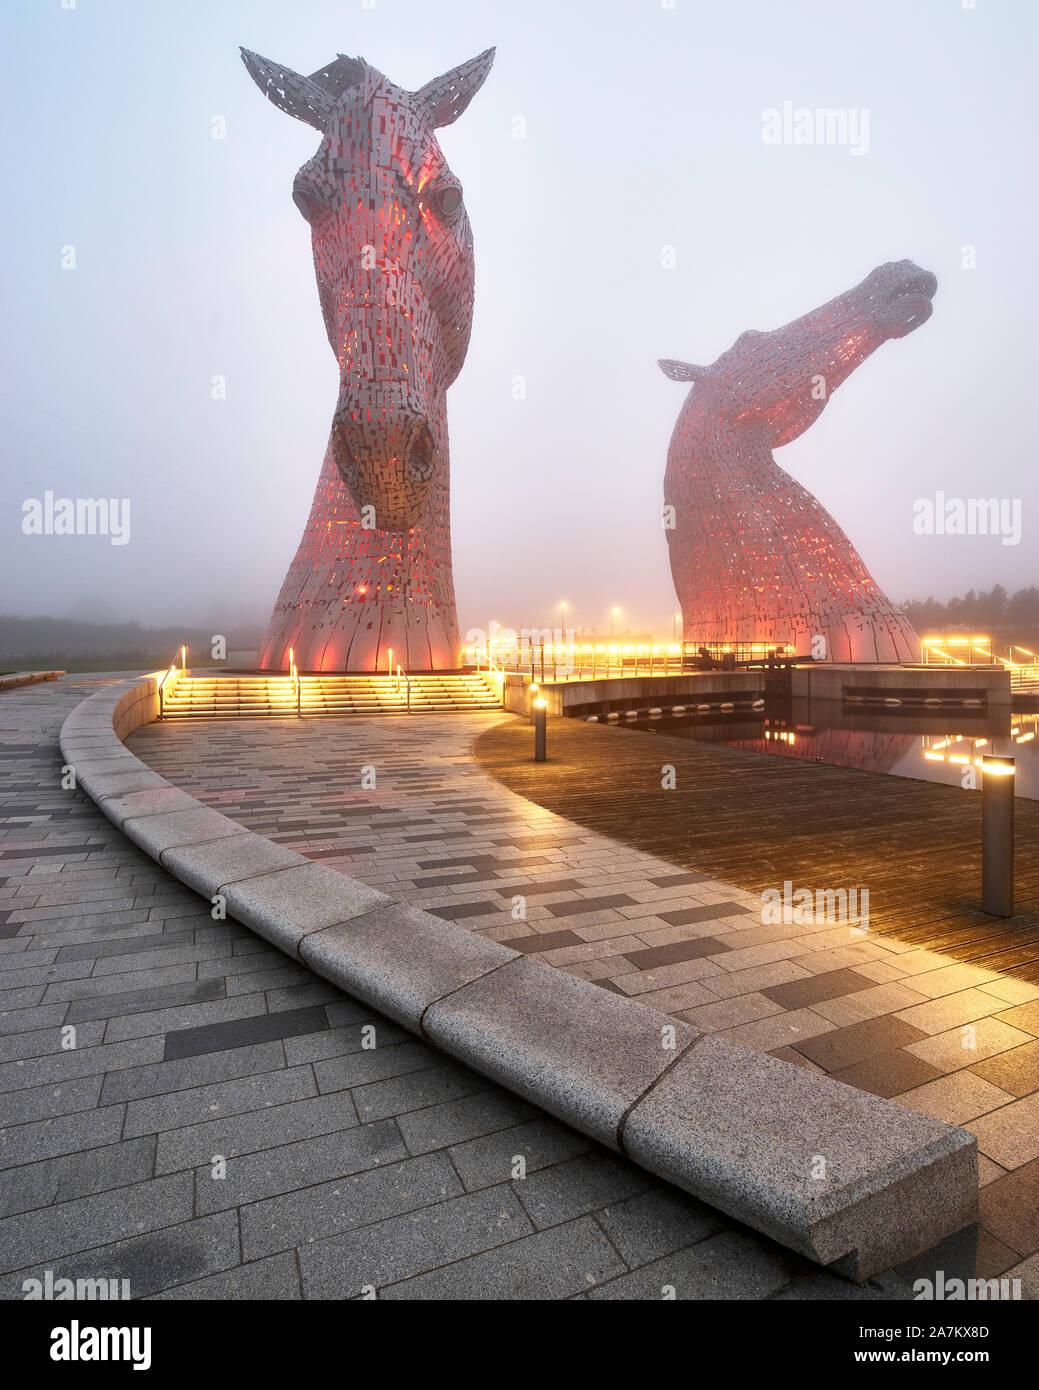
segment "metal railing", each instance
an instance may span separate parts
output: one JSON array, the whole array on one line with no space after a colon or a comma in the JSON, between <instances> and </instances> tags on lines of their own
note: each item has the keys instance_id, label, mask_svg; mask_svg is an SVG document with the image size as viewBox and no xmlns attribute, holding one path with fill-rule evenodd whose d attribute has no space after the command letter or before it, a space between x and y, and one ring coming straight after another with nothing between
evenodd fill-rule
<instances>
[{"instance_id":1,"label":"metal railing","mask_svg":"<svg viewBox=\"0 0 1039 1390\"><path fill-rule=\"evenodd\" d=\"M406 685L406 712L410 714L411 710L411 688L412 682L401 666L397 664L397 675L396 694L400 695L401 683L402 679Z\"/></svg>"},{"instance_id":2,"label":"metal railing","mask_svg":"<svg viewBox=\"0 0 1039 1390\"><path fill-rule=\"evenodd\" d=\"M1006 659L1000 658L1008 668L1010 672L1011 689L1031 693L1039 693L1039 655L1017 644L1011 644L1008 648L1008 655ZM1015 653L1028 659L1026 660L1015 659Z\"/></svg>"},{"instance_id":3,"label":"metal railing","mask_svg":"<svg viewBox=\"0 0 1039 1390\"><path fill-rule=\"evenodd\" d=\"M296 694L297 717L302 717L301 685L301 681L294 657L294 649L290 647L289 651L290 679Z\"/></svg>"},{"instance_id":4,"label":"metal railing","mask_svg":"<svg viewBox=\"0 0 1039 1390\"><path fill-rule=\"evenodd\" d=\"M493 654L485 645L468 649L469 658L478 672L485 669L491 677L504 676L505 672L522 673L539 682L569 680L677 674L705 668L704 656L700 646L691 643L654 646L638 645L544 643L520 647L511 647ZM706 643L704 649L712 659L733 666L763 661L774 655L790 656L789 644L748 644L735 644L728 648ZM467 653L463 651L462 660L464 665Z\"/></svg>"},{"instance_id":5,"label":"metal railing","mask_svg":"<svg viewBox=\"0 0 1039 1390\"><path fill-rule=\"evenodd\" d=\"M171 693L178 675L176 662L179 654L181 661L180 676L186 673L186 657L187 649L186 644L182 644L159 683L157 691L159 706L159 718L163 719L164 705L164 690L168 680Z\"/></svg>"},{"instance_id":6,"label":"metal railing","mask_svg":"<svg viewBox=\"0 0 1039 1390\"><path fill-rule=\"evenodd\" d=\"M983 637L956 637L924 638L922 644L922 662L926 665L952 666L958 668L998 667L1009 672L1011 691L1035 693L1039 690L1039 655L1019 644L1006 644L1004 656L992 650L991 638Z\"/></svg>"}]
</instances>

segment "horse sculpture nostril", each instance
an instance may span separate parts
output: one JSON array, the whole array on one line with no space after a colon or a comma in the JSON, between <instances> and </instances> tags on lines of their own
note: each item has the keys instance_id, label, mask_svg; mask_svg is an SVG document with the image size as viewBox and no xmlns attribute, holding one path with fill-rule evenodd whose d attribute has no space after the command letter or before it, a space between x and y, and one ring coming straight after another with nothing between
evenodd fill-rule
<instances>
[{"instance_id":1,"label":"horse sculpture nostril","mask_svg":"<svg viewBox=\"0 0 1039 1390\"><path fill-rule=\"evenodd\" d=\"M405 467L410 478L417 483L426 483L432 476L435 463L436 446L428 425L425 421L421 421L417 426L408 445L405 456Z\"/></svg>"}]
</instances>

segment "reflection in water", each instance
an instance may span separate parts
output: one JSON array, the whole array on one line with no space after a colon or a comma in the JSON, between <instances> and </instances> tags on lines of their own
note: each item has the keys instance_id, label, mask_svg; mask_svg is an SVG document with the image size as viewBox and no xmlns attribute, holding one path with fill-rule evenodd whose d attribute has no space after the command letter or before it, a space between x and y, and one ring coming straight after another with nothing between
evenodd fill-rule
<instances>
[{"instance_id":1,"label":"reflection in water","mask_svg":"<svg viewBox=\"0 0 1039 1390\"><path fill-rule=\"evenodd\" d=\"M658 732L788 757L886 773L969 788L981 786L978 765L985 755L1012 756L1016 761L1016 795L1039 800L1039 713L923 712L852 711L834 702L793 701L758 712L739 710L729 713L690 714L649 719L643 711L637 720L616 727Z\"/></svg>"}]
</instances>

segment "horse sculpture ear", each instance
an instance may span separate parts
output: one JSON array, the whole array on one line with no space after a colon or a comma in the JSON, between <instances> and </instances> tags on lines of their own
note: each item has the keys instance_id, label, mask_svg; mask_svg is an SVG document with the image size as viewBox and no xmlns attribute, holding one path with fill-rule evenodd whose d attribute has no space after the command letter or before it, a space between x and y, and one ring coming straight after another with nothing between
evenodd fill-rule
<instances>
[{"instance_id":1,"label":"horse sculpture ear","mask_svg":"<svg viewBox=\"0 0 1039 1390\"><path fill-rule=\"evenodd\" d=\"M272 103L288 114L305 122L323 133L326 128L335 104L335 97L310 78L271 62L257 54L242 48L241 53L244 64L255 82Z\"/></svg>"},{"instance_id":2,"label":"horse sculpture ear","mask_svg":"<svg viewBox=\"0 0 1039 1390\"><path fill-rule=\"evenodd\" d=\"M493 46L477 56L429 82L413 94L416 103L424 108L431 125L436 128L451 124L464 112L473 97L484 83L493 63L495 52Z\"/></svg>"},{"instance_id":3,"label":"horse sculpture ear","mask_svg":"<svg viewBox=\"0 0 1039 1390\"><path fill-rule=\"evenodd\" d=\"M704 379L708 368L672 359L658 359L658 365L667 377L672 380L682 382L693 382Z\"/></svg>"}]
</instances>

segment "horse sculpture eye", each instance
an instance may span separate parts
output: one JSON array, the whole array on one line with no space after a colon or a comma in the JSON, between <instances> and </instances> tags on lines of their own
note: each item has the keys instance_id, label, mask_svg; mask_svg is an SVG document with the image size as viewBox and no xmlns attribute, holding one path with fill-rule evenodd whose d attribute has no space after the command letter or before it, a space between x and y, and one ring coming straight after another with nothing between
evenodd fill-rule
<instances>
[{"instance_id":1,"label":"horse sculpture eye","mask_svg":"<svg viewBox=\"0 0 1039 1390\"><path fill-rule=\"evenodd\" d=\"M445 219L450 219L457 215L461 208L462 202L462 191L457 185L449 185L434 192L433 198L438 211Z\"/></svg>"}]
</instances>

